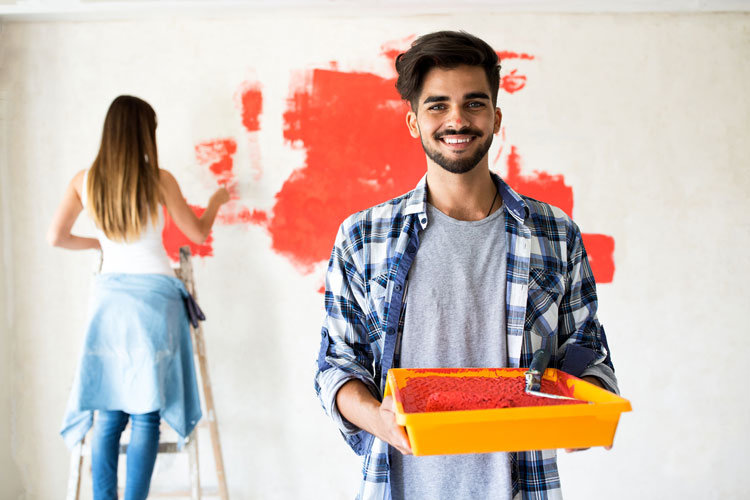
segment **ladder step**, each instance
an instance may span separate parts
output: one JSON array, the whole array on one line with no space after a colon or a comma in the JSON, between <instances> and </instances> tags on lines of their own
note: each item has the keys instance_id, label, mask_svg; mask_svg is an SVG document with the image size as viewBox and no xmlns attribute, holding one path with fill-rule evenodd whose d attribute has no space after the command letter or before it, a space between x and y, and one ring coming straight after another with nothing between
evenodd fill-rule
<instances>
[{"instance_id":1,"label":"ladder step","mask_svg":"<svg viewBox=\"0 0 750 500\"><path fill-rule=\"evenodd\" d=\"M174 442L160 442L158 448L158 453L180 453L186 451L185 445L182 450L178 450L178 444ZM119 450L119 454L126 454L128 446L128 444L120 444Z\"/></svg>"},{"instance_id":2,"label":"ladder step","mask_svg":"<svg viewBox=\"0 0 750 500\"><path fill-rule=\"evenodd\" d=\"M162 491L149 491L148 498L159 498L182 497L191 497L192 492L189 488L184 490ZM215 497L219 497L220 495L218 488L201 488L201 496ZM118 488L118 492L121 497L124 492L124 488Z\"/></svg>"},{"instance_id":3,"label":"ladder step","mask_svg":"<svg viewBox=\"0 0 750 500\"><path fill-rule=\"evenodd\" d=\"M204 416L198 423L195 427L196 429L201 428L208 428L210 423L207 417ZM174 432L172 428L162 419L160 423L160 428L159 426L161 432Z\"/></svg>"}]
</instances>

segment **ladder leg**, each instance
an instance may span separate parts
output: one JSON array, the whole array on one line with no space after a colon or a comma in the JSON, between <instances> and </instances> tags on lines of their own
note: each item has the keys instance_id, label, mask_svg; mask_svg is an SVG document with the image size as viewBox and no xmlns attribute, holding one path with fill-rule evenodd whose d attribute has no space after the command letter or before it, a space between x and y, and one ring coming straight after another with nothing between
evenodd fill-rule
<instances>
[{"instance_id":1,"label":"ladder leg","mask_svg":"<svg viewBox=\"0 0 750 500\"><path fill-rule=\"evenodd\" d=\"M196 330L194 336L199 363L202 383L210 434L211 438L220 498L223 500L228 500L228 491L226 481L218 427L214 404L211 384L208 370L202 328L200 325Z\"/></svg>"},{"instance_id":2,"label":"ladder leg","mask_svg":"<svg viewBox=\"0 0 750 500\"><path fill-rule=\"evenodd\" d=\"M78 500L80 493L81 471L83 463L83 444L85 437L75 446L71 454L71 459L69 471L69 476L66 499L69 500Z\"/></svg>"},{"instance_id":3,"label":"ladder leg","mask_svg":"<svg viewBox=\"0 0 750 500\"><path fill-rule=\"evenodd\" d=\"M200 323L197 328L190 327L194 353L198 359L204 399L209 427L216 470L219 493L222 500L228 500L228 491L222 454L212 389L208 369L206 351L202 327ZM180 247L180 265L177 276L185 283L187 289L197 301L194 281L192 264L189 247Z\"/></svg>"},{"instance_id":4,"label":"ladder leg","mask_svg":"<svg viewBox=\"0 0 750 500\"><path fill-rule=\"evenodd\" d=\"M191 500L201 500L201 489L199 469L198 444L197 439L197 430L194 430L192 434L190 435L188 443L186 445L188 454L190 474L191 492Z\"/></svg>"}]
</instances>

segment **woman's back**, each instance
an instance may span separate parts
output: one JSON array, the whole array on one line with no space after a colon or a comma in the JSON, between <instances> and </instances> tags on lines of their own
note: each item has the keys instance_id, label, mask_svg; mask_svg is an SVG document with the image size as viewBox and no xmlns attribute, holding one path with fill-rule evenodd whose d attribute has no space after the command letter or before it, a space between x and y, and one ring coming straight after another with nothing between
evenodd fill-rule
<instances>
[{"instance_id":1,"label":"woman's back","mask_svg":"<svg viewBox=\"0 0 750 500\"><path fill-rule=\"evenodd\" d=\"M138 239L130 242L110 240L97 225L96 231L97 237L100 243L103 257L101 273L163 274L171 276L175 275L162 242L162 233L165 223L163 210L159 210L157 222L146 224L143 228ZM84 175L80 192L81 200L84 210L87 206L87 187L88 169Z\"/></svg>"}]
</instances>

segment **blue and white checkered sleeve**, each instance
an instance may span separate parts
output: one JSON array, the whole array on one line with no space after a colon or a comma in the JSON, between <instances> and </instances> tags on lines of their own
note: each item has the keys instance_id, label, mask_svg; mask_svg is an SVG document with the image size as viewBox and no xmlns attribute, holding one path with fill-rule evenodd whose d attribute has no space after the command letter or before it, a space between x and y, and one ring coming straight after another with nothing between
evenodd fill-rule
<instances>
[{"instance_id":1,"label":"blue and white checkered sleeve","mask_svg":"<svg viewBox=\"0 0 750 500\"><path fill-rule=\"evenodd\" d=\"M379 392L374 379L373 356L365 326L365 313L361 304L365 303L365 285L356 261L359 242L354 243L347 237L349 224L345 221L339 230L329 263L326 279L324 323L321 332L321 342L315 379L315 388L322 405L326 412L338 426L347 441L357 453L362 453L362 444L367 441L368 434L346 420L339 412L336 403L337 391L347 382L356 378L366 385L375 398L379 398Z\"/></svg>"},{"instance_id":2,"label":"blue and white checkered sleeve","mask_svg":"<svg viewBox=\"0 0 750 500\"><path fill-rule=\"evenodd\" d=\"M584 246L579 228L571 220L568 235L568 277L567 290L561 302L559 313L559 325L560 345L564 350L562 369L567 372L579 377L592 375L600 380L608 390L619 394L618 386L607 344L605 332L596 315L598 307L595 282Z\"/></svg>"}]
</instances>

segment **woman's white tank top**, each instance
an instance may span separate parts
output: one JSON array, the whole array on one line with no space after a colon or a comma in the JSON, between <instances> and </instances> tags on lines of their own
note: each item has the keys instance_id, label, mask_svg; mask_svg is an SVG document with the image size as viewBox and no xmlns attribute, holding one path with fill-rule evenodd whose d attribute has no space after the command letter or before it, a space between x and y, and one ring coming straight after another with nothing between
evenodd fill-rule
<instances>
[{"instance_id":1,"label":"woman's white tank top","mask_svg":"<svg viewBox=\"0 0 750 500\"><path fill-rule=\"evenodd\" d=\"M102 264L101 273L161 274L175 277L175 275L165 249L162 242L162 232L165 224L163 212L160 208L156 225L149 221L146 227L141 233L138 240L130 242L117 242L109 239L100 228L96 228L97 235L102 251ZM81 200L85 211L87 202L87 169L83 179L83 187L81 191Z\"/></svg>"}]
</instances>

